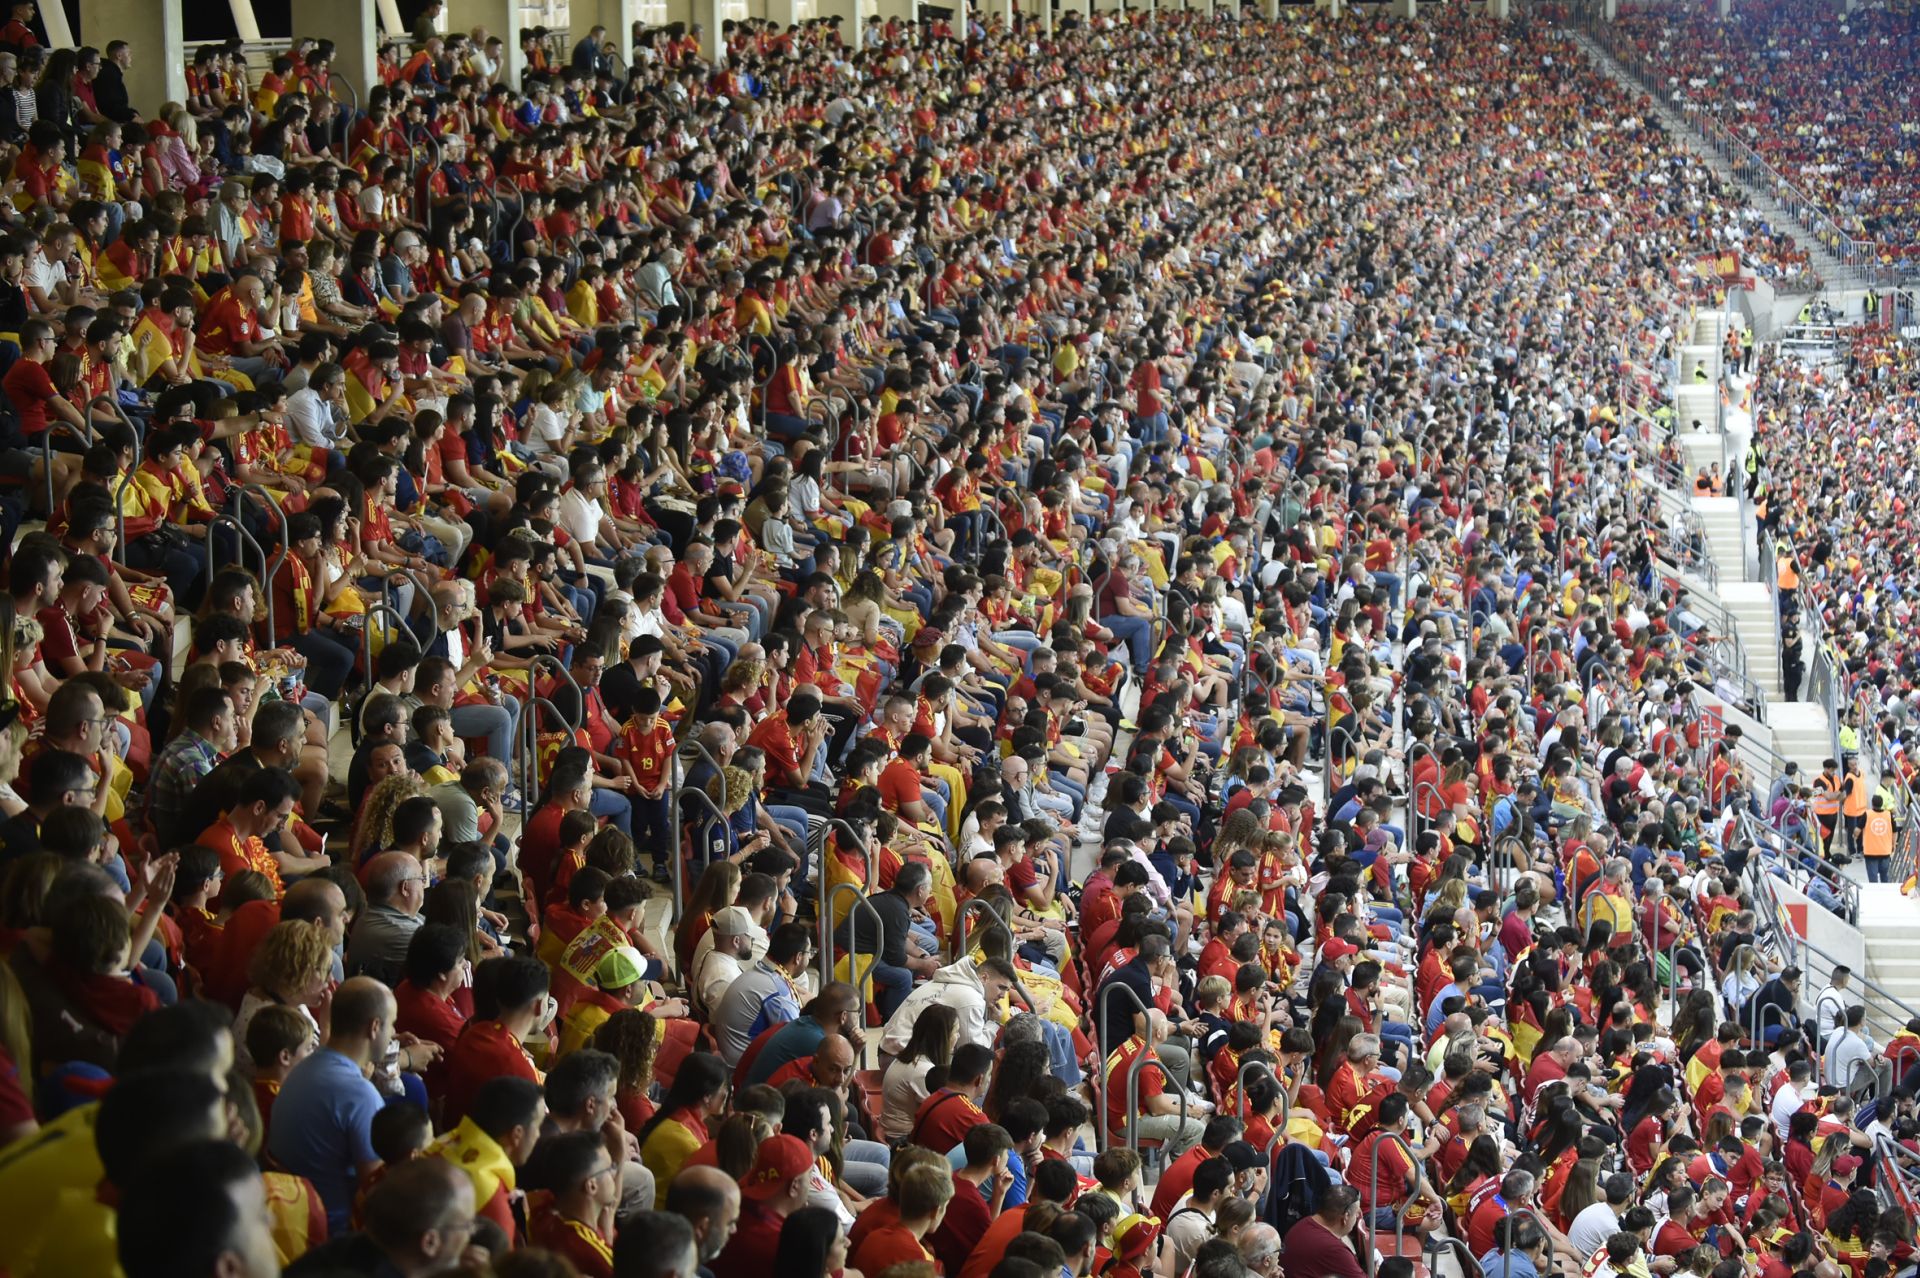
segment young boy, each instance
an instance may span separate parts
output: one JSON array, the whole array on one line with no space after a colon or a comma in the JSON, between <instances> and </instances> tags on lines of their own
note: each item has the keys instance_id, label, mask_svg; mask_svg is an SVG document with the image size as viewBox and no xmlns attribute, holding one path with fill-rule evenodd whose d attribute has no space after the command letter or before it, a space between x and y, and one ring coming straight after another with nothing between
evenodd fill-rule
<instances>
[{"instance_id":1,"label":"young boy","mask_svg":"<svg viewBox=\"0 0 1920 1278\"><path fill-rule=\"evenodd\" d=\"M598 822L589 809L579 808L568 812L562 817L558 832L559 853L555 860L552 883L547 894L546 910L550 911L561 905L569 896L571 880L585 865L584 850L595 832Z\"/></svg>"},{"instance_id":2,"label":"young boy","mask_svg":"<svg viewBox=\"0 0 1920 1278\"><path fill-rule=\"evenodd\" d=\"M260 1115L263 1140L269 1127L273 1105L288 1073L316 1049L313 1022L299 1008L272 1004L257 1011L248 1024L244 1046L254 1065L252 1089Z\"/></svg>"},{"instance_id":3,"label":"young boy","mask_svg":"<svg viewBox=\"0 0 1920 1278\"><path fill-rule=\"evenodd\" d=\"M170 907L183 936L182 957L186 965L202 971L217 957L225 920L207 907L221 895L224 880L218 852L205 846L193 845L180 850Z\"/></svg>"},{"instance_id":4,"label":"young boy","mask_svg":"<svg viewBox=\"0 0 1920 1278\"><path fill-rule=\"evenodd\" d=\"M566 886L566 901L549 905L543 913L538 955L551 969L558 965L567 948L580 933L590 927L606 913L605 892L611 877L597 868L576 864ZM583 856L585 844L592 829L590 814L578 810L568 813L562 824L563 863L573 863ZM567 828L575 817L588 817L587 831L576 839L570 838Z\"/></svg>"},{"instance_id":5,"label":"young boy","mask_svg":"<svg viewBox=\"0 0 1920 1278\"><path fill-rule=\"evenodd\" d=\"M638 780L638 789L630 796L633 810L633 833L637 844L655 850L654 879L668 882L671 858L678 843L671 829L668 790L672 783L671 762L675 747L672 730L661 717L662 698L656 687L643 686L633 695L633 716L622 730L622 752Z\"/></svg>"}]
</instances>

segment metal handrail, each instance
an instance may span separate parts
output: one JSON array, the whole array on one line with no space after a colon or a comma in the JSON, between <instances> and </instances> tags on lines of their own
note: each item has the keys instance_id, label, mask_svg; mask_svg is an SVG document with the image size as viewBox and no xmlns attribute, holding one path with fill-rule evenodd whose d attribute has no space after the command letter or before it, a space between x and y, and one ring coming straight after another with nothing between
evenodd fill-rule
<instances>
[{"instance_id":1,"label":"metal handrail","mask_svg":"<svg viewBox=\"0 0 1920 1278\"><path fill-rule=\"evenodd\" d=\"M1805 894L1813 879L1821 880L1842 902L1842 922L1856 927L1860 914L1860 884L1833 867L1810 845L1752 816L1751 811L1741 810L1739 826L1753 848L1775 855L1777 868L1789 871L1783 877Z\"/></svg>"},{"instance_id":2,"label":"metal handrail","mask_svg":"<svg viewBox=\"0 0 1920 1278\"><path fill-rule=\"evenodd\" d=\"M677 743L675 750L676 759L682 751L691 749L720 777L722 786L721 803L730 803L731 794L730 787L723 768L711 752L692 734Z\"/></svg>"},{"instance_id":3,"label":"metal handrail","mask_svg":"<svg viewBox=\"0 0 1920 1278\"><path fill-rule=\"evenodd\" d=\"M261 557L263 590L268 650L278 646L275 607L271 583L290 552L290 538L285 514L268 490L256 483L244 483L235 487L232 494L234 519L239 523L242 508L239 500L243 494L257 497L273 512L274 529L279 537L275 555L267 557L257 542L253 542L255 553ZM371 677L371 665L367 668Z\"/></svg>"},{"instance_id":4,"label":"metal handrail","mask_svg":"<svg viewBox=\"0 0 1920 1278\"><path fill-rule=\"evenodd\" d=\"M1407 1142L1397 1135L1376 1130L1373 1156L1370 1160L1369 1194L1364 1201L1363 1225L1369 1244L1366 1248L1368 1274L1372 1275L1375 1270L1377 1248L1371 1245L1373 1235L1379 1231L1373 1217L1378 1208L1379 1173L1382 1160L1379 1156L1380 1145L1388 1140L1397 1145L1417 1181L1424 1178L1423 1164L1414 1154ZM1416 1188L1410 1188L1405 1199L1395 1211L1395 1254L1399 1254L1404 1237L1405 1217L1416 1197Z\"/></svg>"},{"instance_id":5,"label":"metal handrail","mask_svg":"<svg viewBox=\"0 0 1920 1278\"><path fill-rule=\"evenodd\" d=\"M1438 783L1423 781L1415 783L1410 798L1408 813L1411 841L1417 845L1420 834L1432 824L1444 821L1446 815L1450 810L1445 803L1444 795ZM1441 804L1441 815L1431 818L1424 816L1420 809L1420 803L1423 793L1431 793Z\"/></svg>"},{"instance_id":6,"label":"metal handrail","mask_svg":"<svg viewBox=\"0 0 1920 1278\"><path fill-rule=\"evenodd\" d=\"M1014 935L1010 926L984 897L972 897L961 905L955 920L954 955L956 959L968 956L971 952L968 942L968 920L975 912L983 912L987 917L989 927L996 928L1006 936L1009 956L1014 951Z\"/></svg>"},{"instance_id":7,"label":"metal handrail","mask_svg":"<svg viewBox=\"0 0 1920 1278\"><path fill-rule=\"evenodd\" d=\"M116 533L114 559L124 565L126 550L125 521L125 498L143 461L143 443L142 432L136 428L114 397L101 394L87 404L89 414L100 403L107 403L128 429L133 449L133 460L131 466L119 478L114 490ZM49 467L48 480L51 485L51 472Z\"/></svg>"},{"instance_id":8,"label":"metal handrail","mask_svg":"<svg viewBox=\"0 0 1920 1278\"><path fill-rule=\"evenodd\" d=\"M877 947L864 972L859 971L858 961L861 955L857 948L857 928L853 923L854 914L864 911L872 920L879 943L884 944L885 934L884 921L858 884L842 882L834 885L826 894L828 918L834 905L842 895L851 894L853 899L848 916L849 938L848 963L849 982L857 992L880 963L880 953ZM831 982L835 956L832 947L823 947L819 954L821 967L820 981L822 987Z\"/></svg>"},{"instance_id":9,"label":"metal handrail","mask_svg":"<svg viewBox=\"0 0 1920 1278\"><path fill-rule=\"evenodd\" d=\"M1125 1093L1126 1143L1128 1148L1138 1149L1137 1122L1139 1111L1139 1075L1149 1065L1160 1070L1167 1082L1176 1082L1170 1072L1155 1056L1150 1039L1151 1021L1146 1005L1132 987L1122 982L1111 982L1099 991L1100 1024L1095 1029L1104 1037L1109 1022L1110 1000L1115 990L1124 993L1147 1024L1147 1031L1142 1036L1143 1048L1128 1068ZM1109 1148L1107 1117L1110 1106L1111 1073L1106 1064L1107 1053L1103 1053L1101 1063L1099 1109L1097 1128L1097 1148ZM1179 1101L1178 1115L1183 1126L1188 1112L1187 1088L1174 1085Z\"/></svg>"},{"instance_id":10,"label":"metal handrail","mask_svg":"<svg viewBox=\"0 0 1920 1278\"><path fill-rule=\"evenodd\" d=\"M680 788L679 797L683 802L687 795L693 795L706 810L705 815L697 818L702 828L701 842L704 844L707 831L716 825L725 826L730 824L727 816L708 794L697 787L687 786ZM676 824L674 828L673 838L677 844L682 835L680 827ZM678 856L678 847L673 850Z\"/></svg>"},{"instance_id":11,"label":"metal handrail","mask_svg":"<svg viewBox=\"0 0 1920 1278\"><path fill-rule=\"evenodd\" d=\"M502 188L511 193L515 216L504 237L508 258L512 257L516 248L516 233L525 220L525 208L524 193L512 182L497 175L487 190L493 206L496 221L494 230L498 233L501 229L499 222L505 212L506 204L501 198Z\"/></svg>"},{"instance_id":12,"label":"metal handrail","mask_svg":"<svg viewBox=\"0 0 1920 1278\"><path fill-rule=\"evenodd\" d=\"M1706 979L1712 971L1703 953L1698 946L1676 942L1667 953L1669 966L1668 997L1669 1015L1678 1007L1681 964L1678 959L1682 953L1692 954L1698 962L1702 978Z\"/></svg>"},{"instance_id":13,"label":"metal handrail","mask_svg":"<svg viewBox=\"0 0 1920 1278\"><path fill-rule=\"evenodd\" d=\"M383 616L392 619L388 624L397 626L399 635L410 635L411 631L404 617L391 605L382 600L373 600L368 604L361 633L362 665L367 678L371 681L375 670L372 651L372 639L375 619ZM399 636L389 636L388 643L396 642Z\"/></svg>"},{"instance_id":14,"label":"metal handrail","mask_svg":"<svg viewBox=\"0 0 1920 1278\"><path fill-rule=\"evenodd\" d=\"M828 825L832 833L838 835L861 853L865 864L865 891L872 893L878 885L876 861L865 839L858 835L854 827L844 819L836 817L828 820ZM821 955L831 955L833 946L831 901L824 864L826 854L823 849L821 866L816 875L818 886L817 898L820 947Z\"/></svg>"},{"instance_id":15,"label":"metal handrail","mask_svg":"<svg viewBox=\"0 0 1920 1278\"><path fill-rule=\"evenodd\" d=\"M67 433L78 439L90 449L97 440L90 427L78 427L64 420L50 420L47 429L42 433L41 450L47 494L47 508L50 518L55 508L53 453L51 441L55 433Z\"/></svg>"},{"instance_id":16,"label":"metal handrail","mask_svg":"<svg viewBox=\"0 0 1920 1278\"><path fill-rule=\"evenodd\" d=\"M440 632L438 621L439 611L432 603L432 584L415 569L405 568L390 568L388 575L396 573L407 578L415 588L417 601L424 605L426 632L421 636L416 623L409 621L409 630L414 633L422 651L430 650L437 642Z\"/></svg>"},{"instance_id":17,"label":"metal handrail","mask_svg":"<svg viewBox=\"0 0 1920 1278\"><path fill-rule=\"evenodd\" d=\"M556 705L555 712L566 723L570 732L578 729L584 716L585 706L583 693L578 683L569 670L557 657L547 653L536 653L529 658L529 693L533 693L535 680L542 662L551 665L557 674L566 681L573 691L576 713L570 716L559 713Z\"/></svg>"},{"instance_id":18,"label":"metal handrail","mask_svg":"<svg viewBox=\"0 0 1920 1278\"><path fill-rule=\"evenodd\" d=\"M219 571L218 539L215 535L222 527L231 527L234 533L234 543L236 550L235 563L244 570L246 566L245 551L250 547L258 560L264 563L265 557L260 545L236 514L222 511L215 514L208 526L208 567L209 579Z\"/></svg>"},{"instance_id":19,"label":"metal handrail","mask_svg":"<svg viewBox=\"0 0 1920 1278\"><path fill-rule=\"evenodd\" d=\"M1783 928L1781 903L1767 871L1749 859L1749 878L1759 907L1755 910L1762 931L1767 941L1783 958L1795 960L1803 974L1803 981L1816 975L1812 960L1817 957L1825 964L1824 976L1829 977L1839 961L1796 929ZM1876 1027L1889 1030L1888 1038L1904 1031L1906 1022L1920 1016L1920 1012L1855 970L1850 978L1863 994L1862 1001Z\"/></svg>"},{"instance_id":20,"label":"metal handrail","mask_svg":"<svg viewBox=\"0 0 1920 1278\"><path fill-rule=\"evenodd\" d=\"M528 697L523 705L517 750L521 766L521 809L523 826L534 806L538 765L538 741L540 730L539 712L543 709L560 723L568 723L567 719L550 699L538 694L529 671ZM570 738L574 728L569 726L568 733Z\"/></svg>"}]
</instances>

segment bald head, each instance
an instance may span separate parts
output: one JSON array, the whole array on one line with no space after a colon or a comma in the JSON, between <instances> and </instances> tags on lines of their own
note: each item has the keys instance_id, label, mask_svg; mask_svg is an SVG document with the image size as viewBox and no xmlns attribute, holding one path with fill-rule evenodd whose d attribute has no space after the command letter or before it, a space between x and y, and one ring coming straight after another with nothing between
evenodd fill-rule
<instances>
[{"instance_id":1,"label":"bald head","mask_svg":"<svg viewBox=\"0 0 1920 1278\"><path fill-rule=\"evenodd\" d=\"M369 861L364 872L364 881L369 902L397 909L409 914L417 913L423 900L425 875L423 866L417 857L408 852L384 852Z\"/></svg>"},{"instance_id":2,"label":"bald head","mask_svg":"<svg viewBox=\"0 0 1920 1278\"><path fill-rule=\"evenodd\" d=\"M316 876L310 876L288 887L282 906L281 921L304 921L313 923L325 929L337 945L344 939L347 903L343 890L334 881Z\"/></svg>"},{"instance_id":3,"label":"bald head","mask_svg":"<svg viewBox=\"0 0 1920 1278\"><path fill-rule=\"evenodd\" d=\"M816 1085L836 1090L845 1086L851 1076L856 1058L852 1043L841 1035L830 1033L822 1038L816 1049L812 1063L812 1074Z\"/></svg>"},{"instance_id":4,"label":"bald head","mask_svg":"<svg viewBox=\"0 0 1920 1278\"><path fill-rule=\"evenodd\" d=\"M738 1219L741 1203L738 1182L714 1166L690 1166L682 1169L670 1183L664 1205L666 1211L684 1218L692 1225L701 1263L709 1263L719 1255L731 1237Z\"/></svg>"},{"instance_id":5,"label":"bald head","mask_svg":"<svg viewBox=\"0 0 1920 1278\"><path fill-rule=\"evenodd\" d=\"M331 1005L329 1046L349 1056L368 1061L377 1059L384 1054L396 1013L395 997L385 984L371 977L353 977L336 989Z\"/></svg>"}]
</instances>

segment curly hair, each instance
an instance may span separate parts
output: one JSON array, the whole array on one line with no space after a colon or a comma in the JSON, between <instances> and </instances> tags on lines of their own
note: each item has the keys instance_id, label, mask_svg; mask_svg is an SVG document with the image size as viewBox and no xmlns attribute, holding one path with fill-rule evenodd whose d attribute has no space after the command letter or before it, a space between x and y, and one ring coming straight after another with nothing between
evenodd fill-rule
<instances>
[{"instance_id":1,"label":"curly hair","mask_svg":"<svg viewBox=\"0 0 1920 1278\"><path fill-rule=\"evenodd\" d=\"M616 1086L616 1096L646 1093L653 1081L654 1065L660 1043L657 1020L650 1012L630 1008L612 1014L595 1032L592 1046L613 1056L619 1061L619 1074Z\"/></svg>"},{"instance_id":2,"label":"curly hair","mask_svg":"<svg viewBox=\"0 0 1920 1278\"><path fill-rule=\"evenodd\" d=\"M268 933L254 953L249 965L249 979L252 985L265 992L300 991L331 970L333 953L331 937L325 928L313 922L289 920L278 924Z\"/></svg>"},{"instance_id":3,"label":"curly hair","mask_svg":"<svg viewBox=\"0 0 1920 1278\"><path fill-rule=\"evenodd\" d=\"M425 786L415 774L408 772L382 779L365 797L351 838L350 853L355 864L368 848L383 849L393 845L393 814L405 800L425 793Z\"/></svg>"}]
</instances>

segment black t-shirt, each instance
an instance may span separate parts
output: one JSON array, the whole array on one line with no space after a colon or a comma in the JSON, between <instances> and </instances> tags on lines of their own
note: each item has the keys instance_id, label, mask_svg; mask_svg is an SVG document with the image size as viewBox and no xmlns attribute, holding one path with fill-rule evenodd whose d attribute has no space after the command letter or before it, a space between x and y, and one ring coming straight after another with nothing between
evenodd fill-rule
<instances>
[{"instance_id":1,"label":"black t-shirt","mask_svg":"<svg viewBox=\"0 0 1920 1278\"><path fill-rule=\"evenodd\" d=\"M1112 810L1107 814L1102 833L1103 842L1126 837L1137 842L1143 840L1151 833L1152 824L1148 817L1123 806Z\"/></svg>"},{"instance_id":2,"label":"black t-shirt","mask_svg":"<svg viewBox=\"0 0 1920 1278\"><path fill-rule=\"evenodd\" d=\"M599 686L606 708L618 724L623 724L632 717L634 701L642 687L642 682L631 662L622 662L607 669L602 676Z\"/></svg>"},{"instance_id":3,"label":"black t-shirt","mask_svg":"<svg viewBox=\"0 0 1920 1278\"><path fill-rule=\"evenodd\" d=\"M735 571L735 565L732 555L721 555L716 553L702 580L709 585L702 596L718 599L725 599Z\"/></svg>"}]
</instances>

